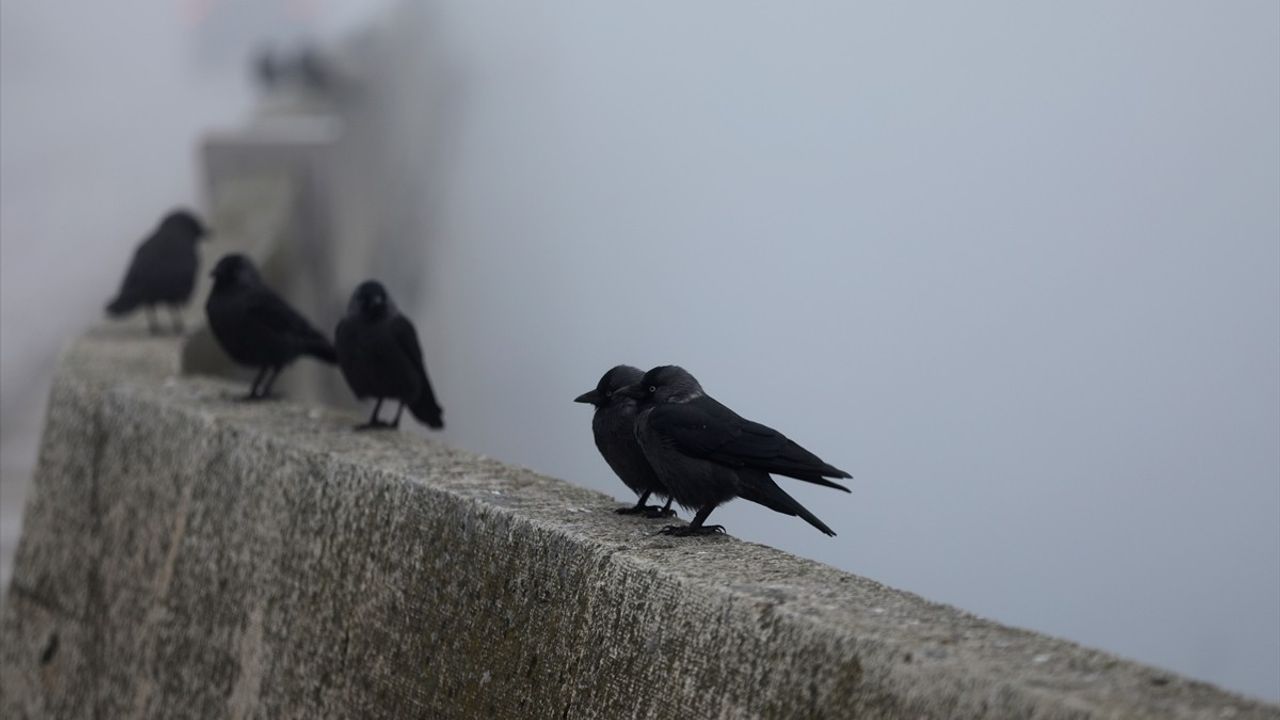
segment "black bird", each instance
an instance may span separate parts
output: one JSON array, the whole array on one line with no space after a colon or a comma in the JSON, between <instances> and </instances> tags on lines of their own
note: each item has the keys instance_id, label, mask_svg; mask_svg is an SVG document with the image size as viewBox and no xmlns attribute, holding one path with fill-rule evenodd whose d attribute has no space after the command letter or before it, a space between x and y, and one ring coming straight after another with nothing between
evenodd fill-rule
<instances>
[{"instance_id":1,"label":"black bird","mask_svg":"<svg viewBox=\"0 0 1280 720\"><path fill-rule=\"evenodd\" d=\"M666 517L674 514L671 510L672 499L658 478L640 446L635 434L635 422L638 412L637 400L615 393L618 389L639 382L644 373L637 368L626 365L618 365L604 374L595 388L575 398L575 402L592 404L595 408L592 425L596 447L614 472L639 498L636 506L618 509L618 514L633 514L642 513L650 517ZM651 494L668 498L663 508L645 504Z\"/></svg>"},{"instance_id":2,"label":"black bird","mask_svg":"<svg viewBox=\"0 0 1280 720\"><path fill-rule=\"evenodd\" d=\"M342 374L358 399L375 398L376 402L369 421L356 429L397 428L406 404L417 419L434 429L443 428L442 411L436 400L426 370L418 337L411 321L399 312L383 286L377 281L370 280L359 285L351 297L345 317L338 323L335 333L335 345ZM378 414L383 400L389 398L400 402L392 422L380 421Z\"/></svg>"},{"instance_id":3,"label":"black bird","mask_svg":"<svg viewBox=\"0 0 1280 720\"><path fill-rule=\"evenodd\" d=\"M210 329L224 351L238 364L260 369L246 399L259 399L269 396L273 383L282 369L304 354L331 364L337 361L334 349L328 340L264 283L251 261L243 255L231 254L220 259L212 272L214 283L205 307Z\"/></svg>"},{"instance_id":4,"label":"black bird","mask_svg":"<svg viewBox=\"0 0 1280 720\"><path fill-rule=\"evenodd\" d=\"M798 516L829 536L836 533L786 493L770 478L770 472L849 492L846 488L825 478L850 478L849 474L825 462L772 428L744 419L706 394L693 376L678 366L663 366L649 370L640 381L614 392L636 399L641 407L636 423L636 436L657 475L679 504L697 512L689 526L668 526L662 533L674 535L697 535L723 532L723 527L702 524L716 507L738 496L787 515Z\"/></svg>"},{"instance_id":5,"label":"black bird","mask_svg":"<svg viewBox=\"0 0 1280 720\"><path fill-rule=\"evenodd\" d=\"M278 84L281 78L281 68L278 60L271 47L263 47L258 50L253 59L253 68L255 79L263 90L271 90Z\"/></svg>"},{"instance_id":6,"label":"black bird","mask_svg":"<svg viewBox=\"0 0 1280 720\"><path fill-rule=\"evenodd\" d=\"M324 93L333 89L335 79L332 65L326 57L314 46L306 46L299 51L296 58L296 71L304 86L316 92Z\"/></svg>"},{"instance_id":7,"label":"black bird","mask_svg":"<svg viewBox=\"0 0 1280 720\"><path fill-rule=\"evenodd\" d=\"M175 331L180 335L183 331L178 307L187 304L193 292L198 265L197 241L208 234L206 228L194 214L185 210L176 210L165 216L157 227L140 245L136 251L117 295L105 308L110 316L122 316L140 307L146 308L149 329L152 334L159 334L161 330L154 312L155 305L168 305L172 315Z\"/></svg>"}]
</instances>

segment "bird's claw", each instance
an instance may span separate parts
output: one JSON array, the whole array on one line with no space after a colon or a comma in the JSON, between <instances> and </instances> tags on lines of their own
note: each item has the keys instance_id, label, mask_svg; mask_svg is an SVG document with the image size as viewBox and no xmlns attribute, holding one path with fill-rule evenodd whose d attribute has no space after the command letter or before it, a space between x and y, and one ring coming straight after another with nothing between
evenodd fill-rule
<instances>
[{"instance_id":1,"label":"bird's claw","mask_svg":"<svg viewBox=\"0 0 1280 720\"><path fill-rule=\"evenodd\" d=\"M720 525L704 525L695 527L683 525L669 525L660 530L659 534L677 537L696 536L722 534L726 532L724 527Z\"/></svg>"},{"instance_id":2,"label":"bird's claw","mask_svg":"<svg viewBox=\"0 0 1280 720\"><path fill-rule=\"evenodd\" d=\"M355 431L361 431L382 430L395 429L394 425L390 423L381 421L373 421L353 426Z\"/></svg>"}]
</instances>

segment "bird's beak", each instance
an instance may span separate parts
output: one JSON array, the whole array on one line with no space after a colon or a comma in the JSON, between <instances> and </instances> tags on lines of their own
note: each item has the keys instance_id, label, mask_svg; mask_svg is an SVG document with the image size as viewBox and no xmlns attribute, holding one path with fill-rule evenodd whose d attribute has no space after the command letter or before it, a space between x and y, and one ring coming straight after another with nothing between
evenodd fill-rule
<instances>
[{"instance_id":1,"label":"bird's beak","mask_svg":"<svg viewBox=\"0 0 1280 720\"><path fill-rule=\"evenodd\" d=\"M580 395L573 400L577 403L596 404L600 399L600 394L594 389Z\"/></svg>"},{"instance_id":2,"label":"bird's beak","mask_svg":"<svg viewBox=\"0 0 1280 720\"><path fill-rule=\"evenodd\" d=\"M639 384L634 384L632 385L625 386L614 391L615 395L620 395L629 398L639 400L644 398L644 392Z\"/></svg>"}]
</instances>

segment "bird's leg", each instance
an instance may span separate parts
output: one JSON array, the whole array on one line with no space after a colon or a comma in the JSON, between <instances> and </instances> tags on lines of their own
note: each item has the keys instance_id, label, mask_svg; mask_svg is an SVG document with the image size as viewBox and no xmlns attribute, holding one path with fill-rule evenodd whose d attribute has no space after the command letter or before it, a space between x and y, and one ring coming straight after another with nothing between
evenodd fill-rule
<instances>
[{"instance_id":1,"label":"bird's leg","mask_svg":"<svg viewBox=\"0 0 1280 720\"><path fill-rule=\"evenodd\" d=\"M378 417L383 398L379 397L376 400L372 413L368 422L357 426L353 429L359 431L377 429L388 427L388 424L381 421Z\"/></svg>"},{"instance_id":2,"label":"bird's leg","mask_svg":"<svg viewBox=\"0 0 1280 720\"><path fill-rule=\"evenodd\" d=\"M645 511L646 517L651 519L671 517L676 514L671 509L673 499L669 496L663 507L659 509L655 506L646 506Z\"/></svg>"},{"instance_id":3,"label":"bird's leg","mask_svg":"<svg viewBox=\"0 0 1280 720\"><path fill-rule=\"evenodd\" d=\"M652 492L647 490L640 496L636 505L631 507L621 508L614 511L618 514L638 514L645 513L648 509L646 502Z\"/></svg>"},{"instance_id":4,"label":"bird's leg","mask_svg":"<svg viewBox=\"0 0 1280 720\"><path fill-rule=\"evenodd\" d=\"M685 526L669 525L659 532L662 534L680 537L687 536L709 535L726 532L721 525L704 525L705 520L716 507L714 504L705 506L699 510L689 525Z\"/></svg>"},{"instance_id":5,"label":"bird's leg","mask_svg":"<svg viewBox=\"0 0 1280 720\"><path fill-rule=\"evenodd\" d=\"M148 329L151 335L159 335L162 331L157 319L153 305L146 305L145 310L148 321Z\"/></svg>"},{"instance_id":6,"label":"bird's leg","mask_svg":"<svg viewBox=\"0 0 1280 720\"><path fill-rule=\"evenodd\" d=\"M390 424L390 428L398 428L400 423L401 416L405 406L405 402L402 400L397 408L395 415Z\"/></svg>"},{"instance_id":7,"label":"bird's leg","mask_svg":"<svg viewBox=\"0 0 1280 720\"><path fill-rule=\"evenodd\" d=\"M267 367L263 366L259 371L252 384L248 395L243 398L245 400L255 400L259 398L259 386L263 378L267 371Z\"/></svg>"},{"instance_id":8,"label":"bird's leg","mask_svg":"<svg viewBox=\"0 0 1280 720\"><path fill-rule=\"evenodd\" d=\"M185 331L181 313L176 305L169 306L173 324L174 331L176 335L182 336Z\"/></svg>"},{"instance_id":9,"label":"bird's leg","mask_svg":"<svg viewBox=\"0 0 1280 720\"><path fill-rule=\"evenodd\" d=\"M270 397L273 384L280 374L281 368L278 366L273 366L267 375L265 381L259 391L258 399L266 399Z\"/></svg>"}]
</instances>

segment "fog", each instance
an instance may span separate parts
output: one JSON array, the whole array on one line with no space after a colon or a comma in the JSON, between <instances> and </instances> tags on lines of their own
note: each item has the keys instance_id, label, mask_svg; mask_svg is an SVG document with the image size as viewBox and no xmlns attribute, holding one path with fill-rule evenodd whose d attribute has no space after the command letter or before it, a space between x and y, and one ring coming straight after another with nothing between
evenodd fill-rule
<instances>
[{"instance_id":1,"label":"fog","mask_svg":"<svg viewBox=\"0 0 1280 720\"><path fill-rule=\"evenodd\" d=\"M563 0L527 5L485 2L409 2L367 33L368 91L349 101L352 141L366 143L357 199L379 209L365 233L378 242L370 267L414 314L449 426L445 440L624 498L626 492L591 446L588 409L570 402L613 364L683 364L722 402L785 433L854 475L851 496L783 479L784 487L840 534L828 539L802 522L738 501L711 515L734 535L816 559L1005 622L1048 632L1273 700L1280 699L1280 10L1274 2L924 5L653 3L627 8ZM12 389L29 381L10 372L13 345L51 346L51 332L28 324L14 280L57 270L94 293L68 315L93 320L131 243L159 209L193 195L191 145L197 130L244 114L247 91L186 54L199 32L170 22L150 44L107 56L44 34L64 12L34 5L4 9L4 353L6 434ZM66 62L61 85L22 86L21 45ZM169 62L172 84L137 80ZM30 33L11 29L16 16L37 17ZM121 197L109 189L138 174Z\"/></svg>"}]
</instances>

